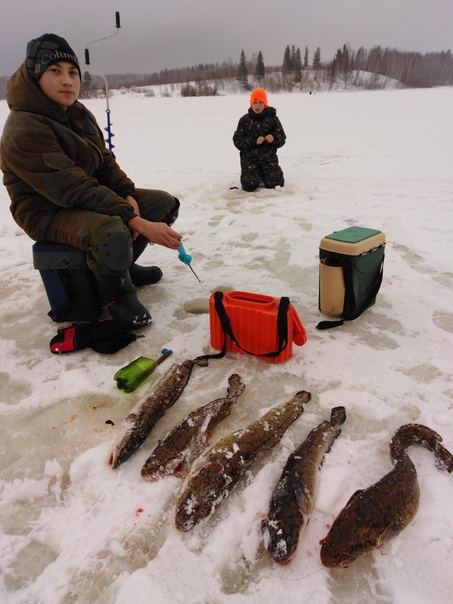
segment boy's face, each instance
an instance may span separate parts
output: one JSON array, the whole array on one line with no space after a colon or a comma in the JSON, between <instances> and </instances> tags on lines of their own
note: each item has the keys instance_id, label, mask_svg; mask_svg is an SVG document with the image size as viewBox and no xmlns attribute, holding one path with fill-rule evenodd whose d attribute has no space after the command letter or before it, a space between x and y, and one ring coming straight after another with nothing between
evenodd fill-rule
<instances>
[{"instance_id":1,"label":"boy's face","mask_svg":"<svg viewBox=\"0 0 453 604\"><path fill-rule=\"evenodd\" d=\"M80 78L78 69L71 63L64 61L53 64L46 69L38 81L39 86L46 96L65 111L76 101L80 92Z\"/></svg>"},{"instance_id":2,"label":"boy's face","mask_svg":"<svg viewBox=\"0 0 453 604\"><path fill-rule=\"evenodd\" d=\"M260 101L254 101L251 106L252 110L255 114L259 114L263 112L266 107L264 103Z\"/></svg>"}]
</instances>

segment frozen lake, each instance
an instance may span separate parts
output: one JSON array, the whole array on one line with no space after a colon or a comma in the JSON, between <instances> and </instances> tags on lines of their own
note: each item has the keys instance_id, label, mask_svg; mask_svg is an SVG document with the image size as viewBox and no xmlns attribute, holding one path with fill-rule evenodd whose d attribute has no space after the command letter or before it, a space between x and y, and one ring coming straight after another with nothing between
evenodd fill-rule
<instances>
[{"instance_id":1,"label":"frozen lake","mask_svg":"<svg viewBox=\"0 0 453 604\"><path fill-rule=\"evenodd\" d=\"M453 89L268 95L289 137L279 154L287 185L282 190L247 193L229 188L239 185L239 156L231 141L238 119L248 109L248 95L196 98L151 98L114 95L110 104L117 161L138 186L166 189L183 201L177 226L201 282L168 249L148 246L142 261L160 265L165 275L161 282L138 293L155 320L139 340L110 357L88 349L57 357L48 351L58 326L47 317L49 306L38 272L32 268L31 242L12 221L6 189L0 189L0 391L1 436L0 503L0 601L10 604L257 604L446 604L453 594L453 476L437 470L431 452L414 446L408 451L420 477L421 501L416 518L397 538L343 570L328 570L321 565L319 541L354 491L372 485L392 468L387 445L400 424L422 423L442 434L446 448L453 450L453 378L451 368L453 337L453 115ZM212 441L255 420L274 404L286 402L301 388L313 393L304 413L288 430L279 444L253 464L234 492L207 521L185 534L178 532L173 523L174 504L182 483L172 476L151 484L141 478L140 469L155 445L189 411L223 395L231 373L238 373L247 386L233 413L216 430ZM174 362L209 352L209 315L202 311L214 290L239 290L292 299L309 339L303 347L294 346L292 359L275 366L247 356L231 354L195 370L180 400L165 414L140 450L115 471L106 462L123 418ZM283 568L273 563L265 551L259 525L288 455L337 404L346 406L347 420L324 465L314 510L293 562ZM376 304L355 321L327 332L314 329L323 316L318 309L319 242L326 234L354 225L384 231L387 240L383 282ZM157 358L164 346L175 352L138 391L128 395L118 390L112 375L140 355ZM85 102L105 126L105 100ZM5 101L0 101L0 128L9 112Z\"/></svg>"}]
</instances>

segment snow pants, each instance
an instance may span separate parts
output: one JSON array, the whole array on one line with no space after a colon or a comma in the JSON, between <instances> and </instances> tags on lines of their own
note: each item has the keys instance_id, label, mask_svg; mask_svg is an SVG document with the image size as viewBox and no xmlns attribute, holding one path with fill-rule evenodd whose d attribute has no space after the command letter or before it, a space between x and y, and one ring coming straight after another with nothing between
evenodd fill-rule
<instances>
[{"instance_id":1,"label":"snow pants","mask_svg":"<svg viewBox=\"0 0 453 604\"><path fill-rule=\"evenodd\" d=\"M98 254L92 254L98 244L99 234L111 225L123 223L119 216L111 216L81 209L70 209L62 208L54 216L42 240L74 246L87 252L87 263L91 270L106 274L112 274L111 269L104 263ZM178 216L179 201L169 193L159 190L137 189L136 190L141 217L152 222L164 222L171 226ZM149 243L147 239L140 235L132 242L134 263Z\"/></svg>"},{"instance_id":2,"label":"snow pants","mask_svg":"<svg viewBox=\"0 0 453 604\"><path fill-rule=\"evenodd\" d=\"M245 158L241 158L241 183L243 190L250 192L255 191L262 181L266 188L274 188L278 186L284 187L284 175L278 161L278 157L276 155L263 162L255 162Z\"/></svg>"}]
</instances>

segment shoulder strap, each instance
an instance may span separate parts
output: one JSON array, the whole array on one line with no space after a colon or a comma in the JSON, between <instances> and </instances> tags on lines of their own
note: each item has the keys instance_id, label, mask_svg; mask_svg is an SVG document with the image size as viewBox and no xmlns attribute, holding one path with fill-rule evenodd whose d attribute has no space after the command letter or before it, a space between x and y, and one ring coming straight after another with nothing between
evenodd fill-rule
<instances>
[{"instance_id":1,"label":"shoulder strap","mask_svg":"<svg viewBox=\"0 0 453 604\"><path fill-rule=\"evenodd\" d=\"M377 295L381 286L383 278L383 273L384 257L383 255L377 277L367 296L366 296L361 305L357 308L355 312L348 316L336 321L321 321L315 328L322 330L331 328L343 325L344 321L349 321L354 320L360 316L369 306ZM354 308L355 304L355 299L352 281L351 271L349 265L345 266L343 271L345 282L345 294L349 308Z\"/></svg>"},{"instance_id":2,"label":"shoulder strap","mask_svg":"<svg viewBox=\"0 0 453 604\"><path fill-rule=\"evenodd\" d=\"M220 291L216 291L214 295L214 305L221 324L224 338L222 350L219 353L199 356L196 360L219 358L224 357L226 350L227 336L239 348L246 353L254 356L275 357L279 356L284 349L288 346L288 336L287 313L290 302L289 297L281 297L279 305L277 319L278 345L276 351L261 353L252 352L248 351L241 346L234 335L229 318L226 312L222 300L224 293Z\"/></svg>"}]
</instances>

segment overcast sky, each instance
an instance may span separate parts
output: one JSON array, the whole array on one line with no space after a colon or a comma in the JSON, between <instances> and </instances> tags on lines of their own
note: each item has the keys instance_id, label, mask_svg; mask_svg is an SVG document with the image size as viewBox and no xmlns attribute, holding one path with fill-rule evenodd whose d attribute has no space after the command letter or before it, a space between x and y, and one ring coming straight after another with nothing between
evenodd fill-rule
<instances>
[{"instance_id":1,"label":"overcast sky","mask_svg":"<svg viewBox=\"0 0 453 604\"><path fill-rule=\"evenodd\" d=\"M92 72L104 74L115 73L150 73L167 68L191 66L200 63L215 63L230 59L237 63L242 49L248 59L261 50L266 65L281 65L286 45L299 47L303 53L307 45L311 64L316 47L320 47L323 62L332 59L337 49L348 43L356 50L361 46L369 49L377 45L408 51L426 52L447 50L453 47L453 0L72 0L0 0L0 75L10 75L24 60L27 41L46 33L55 33L66 38L77 54L83 71L85 66L84 49L89 45ZM117 31L115 24L115 11L120 12L121 28ZM89 44L93 40L116 33L114 38Z\"/></svg>"}]
</instances>

